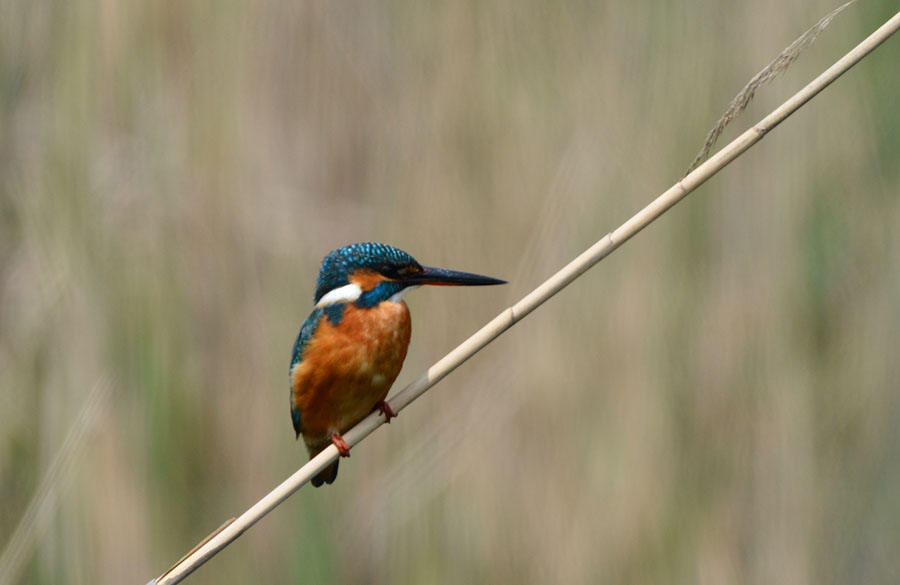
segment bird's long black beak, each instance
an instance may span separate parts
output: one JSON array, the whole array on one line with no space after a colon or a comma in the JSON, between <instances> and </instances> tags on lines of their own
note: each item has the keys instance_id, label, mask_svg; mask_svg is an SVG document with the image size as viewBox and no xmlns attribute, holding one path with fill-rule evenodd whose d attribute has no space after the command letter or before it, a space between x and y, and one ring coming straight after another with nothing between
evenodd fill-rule
<instances>
[{"instance_id":1,"label":"bird's long black beak","mask_svg":"<svg viewBox=\"0 0 900 585\"><path fill-rule=\"evenodd\" d=\"M458 271L426 266L423 266L423 271L405 275L402 280L403 282L415 285L472 286L479 286L505 284L506 281L486 276Z\"/></svg>"}]
</instances>

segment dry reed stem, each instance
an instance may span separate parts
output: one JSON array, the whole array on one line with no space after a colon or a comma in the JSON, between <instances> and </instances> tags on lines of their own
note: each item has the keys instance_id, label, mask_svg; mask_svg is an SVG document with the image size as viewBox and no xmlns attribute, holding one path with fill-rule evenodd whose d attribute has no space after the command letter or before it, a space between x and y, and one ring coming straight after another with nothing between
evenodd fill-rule
<instances>
[{"instance_id":1,"label":"dry reed stem","mask_svg":"<svg viewBox=\"0 0 900 585\"><path fill-rule=\"evenodd\" d=\"M686 174L690 173L706 158L725 128L745 110L752 100L757 89L787 70L799 56L801 52L810 46L824 29L830 24L834 17L857 0L850 0L825 16L815 25L805 32L751 79L732 100L725 112L708 134L704 145L687 170Z\"/></svg>"},{"instance_id":2,"label":"dry reed stem","mask_svg":"<svg viewBox=\"0 0 900 585\"><path fill-rule=\"evenodd\" d=\"M628 240L765 136L770 131L877 47L900 28L900 11L877 30L791 98L658 197L614 231L607 234L591 247L514 305L505 310L394 396L390 403L394 411L399 412L473 355ZM338 457L337 448L329 446L235 520L219 529L192 552L162 575L148 584L169 585L179 582L226 546L296 491ZM373 413L346 433L343 437L350 447L356 445L385 422L382 414Z\"/></svg>"}]
</instances>

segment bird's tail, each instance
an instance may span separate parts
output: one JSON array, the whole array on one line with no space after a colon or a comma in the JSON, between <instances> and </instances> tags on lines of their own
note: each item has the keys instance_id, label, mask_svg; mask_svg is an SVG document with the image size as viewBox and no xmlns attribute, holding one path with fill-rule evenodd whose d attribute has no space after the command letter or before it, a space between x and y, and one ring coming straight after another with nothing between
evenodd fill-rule
<instances>
[{"instance_id":1,"label":"bird's tail","mask_svg":"<svg viewBox=\"0 0 900 585\"><path fill-rule=\"evenodd\" d=\"M337 460L327 467L316 476L312 478L311 482L314 487L319 487L323 485L323 483L332 484L336 479L338 472L339 460Z\"/></svg>"},{"instance_id":2,"label":"bird's tail","mask_svg":"<svg viewBox=\"0 0 900 585\"><path fill-rule=\"evenodd\" d=\"M314 487L320 487L324 484L332 484L336 479L338 472L339 459L328 466L322 471L312 478L311 482ZM326 446L332 444L328 442L320 446L313 447L308 445L310 460L320 453Z\"/></svg>"}]
</instances>

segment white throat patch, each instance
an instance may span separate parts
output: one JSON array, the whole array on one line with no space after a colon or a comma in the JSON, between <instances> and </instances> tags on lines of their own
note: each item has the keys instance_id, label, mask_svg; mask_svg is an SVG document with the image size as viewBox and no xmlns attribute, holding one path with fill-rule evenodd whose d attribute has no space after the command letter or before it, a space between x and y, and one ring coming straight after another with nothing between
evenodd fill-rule
<instances>
[{"instance_id":1,"label":"white throat patch","mask_svg":"<svg viewBox=\"0 0 900 585\"><path fill-rule=\"evenodd\" d=\"M315 307L319 308L336 303L351 302L358 300L362 293L362 291L359 285L352 283L332 290L327 293L316 303Z\"/></svg>"},{"instance_id":2,"label":"white throat patch","mask_svg":"<svg viewBox=\"0 0 900 585\"><path fill-rule=\"evenodd\" d=\"M402 301L402 297L408 292L417 289L422 285L412 285L414 286L409 286L403 289L391 296L388 300L390 302L398 303Z\"/></svg>"}]
</instances>

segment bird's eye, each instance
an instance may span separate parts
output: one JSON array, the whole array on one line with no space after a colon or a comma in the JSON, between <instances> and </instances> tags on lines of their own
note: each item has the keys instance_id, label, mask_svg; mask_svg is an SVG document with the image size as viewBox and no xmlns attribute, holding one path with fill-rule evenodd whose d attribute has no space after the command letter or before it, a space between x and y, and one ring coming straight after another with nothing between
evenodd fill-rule
<instances>
[{"instance_id":1,"label":"bird's eye","mask_svg":"<svg viewBox=\"0 0 900 585\"><path fill-rule=\"evenodd\" d=\"M383 275L390 278L394 278L399 274L395 266L389 264L385 264L380 266L378 271Z\"/></svg>"}]
</instances>

